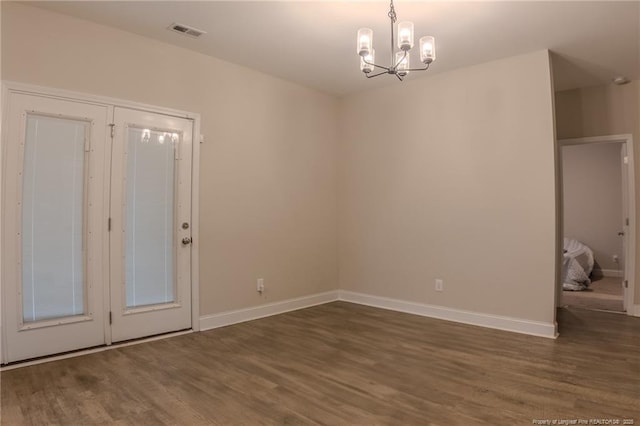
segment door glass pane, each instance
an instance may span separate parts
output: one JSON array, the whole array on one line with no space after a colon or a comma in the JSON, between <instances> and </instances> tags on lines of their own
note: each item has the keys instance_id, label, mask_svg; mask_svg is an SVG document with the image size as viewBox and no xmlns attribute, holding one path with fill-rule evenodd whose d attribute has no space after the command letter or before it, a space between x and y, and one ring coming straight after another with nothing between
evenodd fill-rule
<instances>
[{"instance_id":1,"label":"door glass pane","mask_svg":"<svg viewBox=\"0 0 640 426\"><path fill-rule=\"evenodd\" d=\"M130 127L127 132L126 211L125 263L126 287L126 299L128 307L174 302L174 200L175 178L175 147L178 141L178 134Z\"/></svg>"},{"instance_id":2,"label":"door glass pane","mask_svg":"<svg viewBox=\"0 0 640 426\"><path fill-rule=\"evenodd\" d=\"M85 172L85 138L88 134L88 122L28 114L25 141L22 198L22 284L23 321L28 322L83 314L85 310L84 265L83 217Z\"/></svg>"}]
</instances>

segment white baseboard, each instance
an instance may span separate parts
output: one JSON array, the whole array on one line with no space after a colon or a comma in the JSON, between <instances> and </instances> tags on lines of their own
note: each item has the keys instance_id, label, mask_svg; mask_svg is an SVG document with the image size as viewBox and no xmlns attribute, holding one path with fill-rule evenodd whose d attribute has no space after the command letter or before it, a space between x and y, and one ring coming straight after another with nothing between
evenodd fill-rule
<instances>
[{"instance_id":1,"label":"white baseboard","mask_svg":"<svg viewBox=\"0 0 640 426\"><path fill-rule=\"evenodd\" d=\"M558 337L557 324L487 314L419 303L340 290L339 295L339 300L375 307L435 318L445 320L490 328L526 334L548 338L554 338Z\"/></svg>"},{"instance_id":2,"label":"white baseboard","mask_svg":"<svg viewBox=\"0 0 640 426\"><path fill-rule=\"evenodd\" d=\"M599 272L605 277L613 277L620 278L624 277L624 272L620 270L602 269L593 269L595 273Z\"/></svg>"},{"instance_id":3,"label":"white baseboard","mask_svg":"<svg viewBox=\"0 0 640 426\"><path fill-rule=\"evenodd\" d=\"M631 314L636 317L640 317L640 305L633 305L632 308Z\"/></svg>"},{"instance_id":4,"label":"white baseboard","mask_svg":"<svg viewBox=\"0 0 640 426\"><path fill-rule=\"evenodd\" d=\"M359 304L439 319L502 330L550 338L557 338L557 325L555 324L487 314L388 298L341 290L336 290L272 303L249 308L230 311L200 317L200 331L203 331L270 316L327 303L339 300Z\"/></svg>"},{"instance_id":5,"label":"white baseboard","mask_svg":"<svg viewBox=\"0 0 640 426\"><path fill-rule=\"evenodd\" d=\"M216 314L200 316L200 331L202 331L266 317L331 302L338 300L338 290L332 291L271 303L243 309L228 311Z\"/></svg>"}]
</instances>

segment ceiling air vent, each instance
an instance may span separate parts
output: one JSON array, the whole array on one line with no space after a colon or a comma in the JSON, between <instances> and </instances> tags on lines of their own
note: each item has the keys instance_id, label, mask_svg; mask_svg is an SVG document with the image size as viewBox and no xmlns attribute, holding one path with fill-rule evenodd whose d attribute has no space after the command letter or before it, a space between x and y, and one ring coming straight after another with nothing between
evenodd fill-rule
<instances>
[{"instance_id":1,"label":"ceiling air vent","mask_svg":"<svg viewBox=\"0 0 640 426\"><path fill-rule=\"evenodd\" d=\"M196 38L206 33L205 31L201 30L181 24L177 23L172 23L168 28L169 30L185 35Z\"/></svg>"}]
</instances>

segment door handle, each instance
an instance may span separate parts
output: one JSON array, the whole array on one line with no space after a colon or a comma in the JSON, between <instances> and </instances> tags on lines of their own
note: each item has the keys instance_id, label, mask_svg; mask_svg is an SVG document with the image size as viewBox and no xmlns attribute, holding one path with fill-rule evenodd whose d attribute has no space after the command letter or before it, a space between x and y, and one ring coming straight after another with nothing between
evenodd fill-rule
<instances>
[{"instance_id":1,"label":"door handle","mask_svg":"<svg viewBox=\"0 0 640 426\"><path fill-rule=\"evenodd\" d=\"M618 236L623 236L626 234L622 231L620 231L619 233L618 231Z\"/></svg>"},{"instance_id":2,"label":"door handle","mask_svg":"<svg viewBox=\"0 0 640 426\"><path fill-rule=\"evenodd\" d=\"M192 238L188 237L184 237L182 240L182 244L186 246L187 245L192 243Z\"/></svg>"}]
</instances>

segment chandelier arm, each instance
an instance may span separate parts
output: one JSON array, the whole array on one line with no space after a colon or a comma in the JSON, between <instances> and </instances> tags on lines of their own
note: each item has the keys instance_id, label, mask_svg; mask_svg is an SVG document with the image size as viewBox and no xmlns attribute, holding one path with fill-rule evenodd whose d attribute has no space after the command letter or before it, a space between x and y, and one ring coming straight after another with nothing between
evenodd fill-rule
<instances>
[{"instance_id":1,"label":"chandelier arm","mask_svg":"<svg viewBox=\"0 0 640 426\"><path fill-rule=\"evenodd\" d=\"M391 69L388 67L381 66L371 62L368 62L363 56L362 58L364 63L378 68L385 69L383 70L388 71Z\"/></svg>"},{"instance_id":2,"label":"chandelier arm","mask_svg":"<svg viewBox=\"0 0 640 426\"><path fill-rule=\"evenodd\" d=\"M403 77L402 77L398 74L397 73L395 74L397 78L401 81L403 81Z\"/></svg>"},{"instance_id":3,"label":"chandelier arm","mask_svg":"<svg viewBox=\"0 0 640 426\"><path fill-rule=\"evenodd\" d=\"M375 67L379 68L383 70L385 71L383 72L387 72L391 69L390 68L383 66L382 66L375 64L370 64L373 65Z\"/></svg>"},{"instance_id":4,"label":"chandelier arm","mask_svg":"<svg viewBox=\"0 0 640 426\"><path fill-rule=\"evenodd\" d=\"M414 68L408 69L405 71L424 71L429 69L430 64L428 64L424 67L426 68Z\"/></svg>"},{"instance_id":5,"label":"chandelier arm","mask_svg":"<svg viewBox=\"0 0 640 426\"><path fill-rule=\"evenodd\" d=\"M388 74L388 72L387 71L383 71L372 75L366 74L364 75L368 78L371 78L379 76L384 74Z\"/></svg>"}]
</instances>

